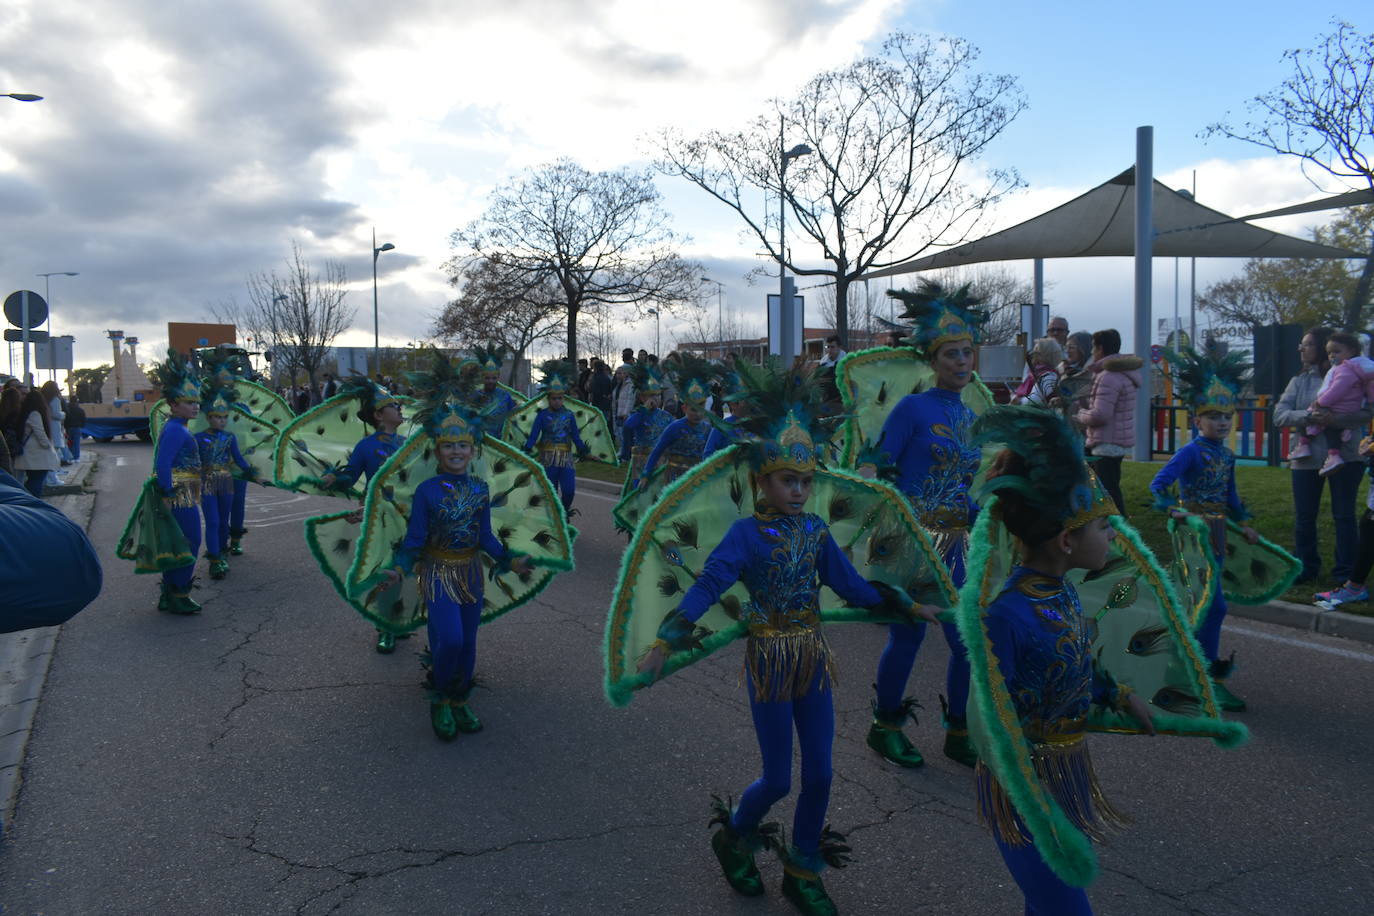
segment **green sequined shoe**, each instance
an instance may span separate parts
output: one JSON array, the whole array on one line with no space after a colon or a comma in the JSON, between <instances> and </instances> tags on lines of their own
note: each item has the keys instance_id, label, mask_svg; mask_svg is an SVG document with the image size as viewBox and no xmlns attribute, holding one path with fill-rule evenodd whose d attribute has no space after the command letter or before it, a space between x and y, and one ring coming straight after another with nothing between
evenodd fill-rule
<instances>
[{"instance_id":1,"label":"green sequined shoe","mask_svg":"<svg viewBox=\"0 0 1374 916\"><path fill-rule=\"evenodd\" d=\"M454 700L451 706L452 714L457 730L465 734L472 734L482 730L483 725L479 718L465 700L460 701Z\"/></svg>"},{"instance_id":2,"label":"green sequined shoe","mask_svg":"<svg viewBox=\"0 0 1374 916\"><path fill-rule=\"evenodd\" d=\"M430 716L432 728L436 736L443 741L452 741L457 737L458 727L453 714L453 710L448 701L441 701L430 702Z\"/></svg>"},{"instance_id":3,"label":"green sequined shoe","mask_svg":"<svg viewBox=\"0 0 1374 916\"><path fill-rule=\"evenodd\" d=\"M198 613L202 610L202 606L191 598L189 592L182 593L171 591L168 597L168 605L167 610L171 613L181 615L190 615Z\"/></svg>"},{"instance_id":4,"label":"green sequined shoe","mask_svg":"<svg viewBox=\"0 0 1374 916\"><path fill-rule=\"evenodd\" d=\"M170 607L170 589L165 581L160 584L160 594L157 606L158 611L163 612L169 611Z\"/></svg>"},{"instance_id":5,"label":"green sequined shoe","mask_svg":"<svg viewBox=\"0 0 1374 916\"><path fill-rule=\"evenodd\" d=\"M807 916L838 916L838 909L828 894L819 875L813 875L809 878L800 876L789 870L784 873L782 884L782 893L799 911Z\"/></svg>"},{"instance_id":6,"label":"green sequined shoe","mask_svg":"<svg viewBox=\"0 0 1374 916\"><path fill-rule=\"evenodd\" d=\"M395 637L392 633L382 630L378 630L375 648L377 653L382 654L391 654L395 648Z\"/></svg>"},{"instance_id":7,"label":"green sequined shoe","mask_svg":"<svg viewBox=\"0 0 1374 916\"><path fill-rule=\"evenodd\" d=\"M229 553L234 556L238 556L243 555L244 551L240 539L234 538L230 540Z\"/></svg>"},{"instance_id":8,"label":"green sequined shoe","mask_svg":"<svg viewBox=\"0 0 1374 916\"><path fill-rule=\"evenodd\" d=\"M1228 659L1217 659L1212 662L1208 671L1213 681L1213 692L1218 704L1222 710L1230 712L1246 711L1247 706L1245 701L1230 691L1223 683L1235 670L1234 652Z\"/></svg>"},{"instance_id":9,"label":"green sequined shoe","mask_svg":"<svg viewBox=\"0 0 1374 916\"><path fill-rule=\"evenodd\" d=\"M946 734L943 751L946 757L971 769L976 766L978 755L969 737L966 718L951 716L946 698L942 695L941 700L943 724L946 730Z\"/></svg>"},{"instance_id":10,"label":"green sequined shoe","mask_svg":"<svg viewBox=\"0 0 1374 916\"><path fill-rule=\"evenodd\" d=\"M903 732L902 727L908 719L915 720L915 709L919 706L913 697L906 697L896 709L890 710L880 709L876 700L872 701L873 722L867 737L867 745L885 759L905 768L917 768L924 764L923 757Z\"/></svg>"},{"instance_id":11,"label":"green sequined shoe","mask_svg":"<svg viewBox=\"0 0 1374 916\"><path fill-rule=\"evenodd\" d=\"M206 554L206 557L209 562L209 577L213 580L222 580L226 578L229 570L229 565L223 554L217 555Z\"/></svg>"},{"instance_id":12,"label":"green sequined shoe","mask_svg":"<svg viewBox=\"0 0 1374 916\"><path fill-rule=\"evenodd\" d=\"M755 862L753 852L749 851L739 834L726 823L712 835L711 847L720 864L724 878L731 887L738 893L745 896L758 896L765 893L765 888Z\"/></svg>"}]
</instances>

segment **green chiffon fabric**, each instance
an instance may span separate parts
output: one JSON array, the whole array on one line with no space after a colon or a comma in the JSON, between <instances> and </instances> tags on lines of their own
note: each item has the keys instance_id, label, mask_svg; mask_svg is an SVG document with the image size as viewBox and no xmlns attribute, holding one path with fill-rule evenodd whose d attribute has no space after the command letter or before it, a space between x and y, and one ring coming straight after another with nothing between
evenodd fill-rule
<instances>
[{"instance_id":1,"label":"green chiffon fabric","mask_svg":"<svg viewBox=\"0 0 1374 916\"><path fill-rule=\"evenodd\" d=\"M745 446L735 445L716 453L673 482L645 513L622 560L605 631L605 691L611 704L628 705L635 691L651 684L649 676L636 671L637 662L656 641L664 615L677 607L711 553L733 523L751 514L754 507ZM944 607L952 607L956 594L947 571L921 531L906 501L888 484L842 471L817 469L807 510L825 519L836 542L863 578L882 581L902 589L917 601ZM697 623L710 633L702 641L703 648L670 653L662 671L666 675L707 656L748 632L740 617L749 593L737 581ZM821 589L821 620L878 622L869 610L847 607L834 591Z\"/></svg>"},{"instance_id":2,"label":"green chiffon fabric","mask_svg":"<svg viewBox=\"0 0 1374 916\"><path fill-rule=\"evenodd\" d=\"M136 574L155 574L193 564L196 560L188 541L157 488L156 479L150 477L145 481L121 536L116 551L117 557L134 562Z\"/></svg>"}]
</instances>

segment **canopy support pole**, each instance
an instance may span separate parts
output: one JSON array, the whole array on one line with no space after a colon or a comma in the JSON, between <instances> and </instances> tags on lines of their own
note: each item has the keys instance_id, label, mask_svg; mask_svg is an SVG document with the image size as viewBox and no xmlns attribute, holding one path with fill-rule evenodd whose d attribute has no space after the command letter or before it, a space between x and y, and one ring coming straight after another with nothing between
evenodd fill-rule
<instances>
[{"instance_id":1,"label":"canopy support pole","mask_svg":"<svg viewBox=\"0 0 1374 916\"><path fill-rule=\"evenodd\" d=\"M1034 305L1031 322L1031 340L1032 344L1046 335L1047 319L1044 297L1044 258L1036 258L1033 262Z\"/></svg>"},{"instance_id":2,"label":"canopy support pole","mask_svg":"<svg viewBox=\"0 0 1374 916\"><path fill-rule=\"evenodd\" d=\"M1153 126L1139 126L1136 135L1134 274L1134 351L1146 359L1142 384L1136 393L1134 461L1150 461L1152 454L1150 436L1151 428L1150 415L1153 365L1148 361L1151 332L1152 256L1153 246Z\"/></svg>"}]
</instances>

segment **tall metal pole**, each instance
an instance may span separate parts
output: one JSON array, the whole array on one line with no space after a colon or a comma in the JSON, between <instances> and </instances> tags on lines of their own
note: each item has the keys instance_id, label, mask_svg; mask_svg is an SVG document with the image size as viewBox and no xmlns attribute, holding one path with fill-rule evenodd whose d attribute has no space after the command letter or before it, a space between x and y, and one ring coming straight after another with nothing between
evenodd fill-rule
<instances>
[{"instance_id":1,"label":"tall metal pole","mask_svg":"<svg viewBox=\"0 0 1374 916\"><path fill-rule=\"evenodd\" d=\"M786 281L785 220L785 176L788 159L785 148L784 121L780 114L779 123L779 144L777 149L780 157L779 210L780 216L779 233L780 237L779 258L779 354L785 366L790 364L795 354L791 353L791 335L789 331L787 286Z\"/></svg>"},{"instance_id":2,"label":"tall metal pole","mask_svg":"<svg viewBox=\"0 0 1374 916\"><path fill-rule=\"evenodd\" d=\"M1196 346L1196 257L1190 257L1190 329L1189 340L1190 346ZM1192 173L1192 191L1193 199L1196 200L1196 169Z\"/></svg>"},{"instance_id":3,"label":"tall metal pole","mask_svg":"<svg viewBox=\"0 0 1374 916\"><path fill-rule=\"evenodd\" d=\"M1034 305L1031 324L1031 331L1032 341L1045 337L1047 324L1047 317L1045 313L1044 290L1044 258L1036 258L1033 262Z\"/></svg>"},{"instance_id":4,"label":"tall metal pole","mask_svg":"<svg viewBox=\"0 0 1374 916\"><path fill-rule=\"evenodd\" d=\"M1153 126L1139 126L1136 134L1135 203L1136 210L1134 255L1135 259L1134 343L1136 352L1149 357L1151 315L1153 235ZM1138 389L1136 399L1134 460L1149 461L1152 454L1150 437L1151 423L1151 384L1145 383Z\"/></svg>"},{"instance_id":5,"label":"tall metal pole","mask_svg":"<svg viewBox=\"0 0 1374 916\"><path fill-rule=\"evenodd\" d=\"M372 230L373 266L374 318L374 343L372 372L374 379L380 371L379 340L379 323L377 269L377 264L379 253L376 243L375 226Z\"/></svg>"}]
</instances>

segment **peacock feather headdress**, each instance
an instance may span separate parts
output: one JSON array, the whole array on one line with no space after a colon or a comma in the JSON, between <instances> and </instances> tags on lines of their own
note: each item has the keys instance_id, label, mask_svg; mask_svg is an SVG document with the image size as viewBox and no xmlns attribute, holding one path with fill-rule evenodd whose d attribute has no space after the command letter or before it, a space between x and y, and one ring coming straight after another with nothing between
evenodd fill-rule
<instances>
[{"instance_id":1,"label":"peacock feather headdress","mask_svg":"<svg viewBox=\"0 0 1374 916\"><path fill-rule=\"evenodd\" d=\"M1240 394L1248 380L1248 374L1252 366L1247 360L1248 352L1242 351L1221 353L1220 348L1209 342L1206 352L1201 354L1191 348L1184 348L1179 351L1166 350L1164 354L1174 376L1176 392L1195 414L1214 412L1230 415L1234 413Z\"/></svg>"},{"instance_id":2,"label":"peacock feather headdress","mask_svg":"<svg viewBox=\"0 0 1374 916\"><path fill-rule=\"evenodd\" d=\"M708 360L691 353L682 353L666 363L667 371L675 386L678 398L685 403L701 407L710 396L712 386L719 374L719 368Z\"/></svg>"},{"instance_id":3,"label":"peacock feather headdress","mask_svg":"<svg viewBox=\"0 0 1374 916\"><path fill-rule=\"evenodd\" d=\"M541 386L545 392L566 394L571 388L576 378L576 369L572 361L565 359L552 359L541 362L540 369L543 376Z\"/></svg>"},{"instance_id":4,"label":"peacock feather headdress","mask_svg":"<svg viewBox=\"0 0 1374 916\"><path fill-rule=\"evenodd\" d=\"M834 417L822 419L819 412L823 394L800 362L788 370L774 356L761 366L755 366L737 358L735 366L741 388L737 400L748 404L747 415L740 418L737 427L749 435L751 467L759 476L781 469L809 472L822 464L822 454L835 429Z\"/></svg>"},{"instance_id":5,"label":"peacock feather headdress","mask_svg":"<svg viewBox=\"0 0 1374 916\"><path fill-rule=\"evenodd\" d=\"M982 299L972 295L968 283L951 293L939 283L923 279L916 291L904 290L889 290L888 295L901 301L903 306L902 320L910 323L910 334L902 340L925 358L931 358L942 344L966 338L974 345L980 344L982 325L988 320L988 312L973 307L982 303Z\"/></svg>"},{"instance_id":6,"label":"peacock feather headdress","mask_svg":"<svg viewBox=\"0 0 1374 916\"><path fill-rule=\"evenodd\" d=\"M226 345L200 348L194 351L194 356L199 363L204 377L220 387L230 385L235 380L248 378L253 371L245 353L239 348Z\"/></svg>"},{"instance_id":7,"label":"peacock feather headdress","mask_svg":"<svg viewBox=\"0 0 1374 916\"><path fill-rule=\"evenodd\" d=\"M660 394L664 391L663 377L658 366L650 363L647 358L641 357L628 367L628 373L637 393L655 395Z\"/></svg>"},{"instance_id":8,"label":"peacock feather headdress","mask_svg":"<svg viewBox=\"0 0 1374 916\"><path fill-rule=\"evenodd\" d=\"M400 406L400 402L385 388L363 375L355 375L340 380L337 397L356 397L360 404L357 414L358 418L369 425L376 425L376 413L388 405Z\"/></svg>"},{"instance_id":9,"label":"peacock feather headdress","mask_svg":"<svg viewBox=\"0 0 1374 916\"><path fill-rule=\"evenodd\" d=\"M161 390L164 398L169 404L181 401L192 401L199 402L201 398L201 384L196 372L187 359L174 349L169 347L166 359L155 364L148 373L151 379Z\"/></svg>"},{"instance_id":10,"label":"peacock feather headdress","mask_svg":"<svg viewBox=\"0 0 1374 916\"><path fill-rule=\"evenodd\" d=\"M432 346L420 356L428 361L428 369L407 373L407 379L422 401L416 419L435 443L452 442L465 442L475 446L480 444L483 436L482 413L471 406L480 366L475 360L454 360Z\"/></svg>"},{"instance_id":11,"label":"peacock feather headdress","mask_svg":"<svg viewBox=\"0 0 1374 916\"><path fill-rule=\"evenodd\" d=\"M497 344L492 344L485 346L474 346L474 357L483 373L499 373L502 367L508 351L504 346Z\"/></svg>"},{"instance_id":12,"label":"peacock feather headdress","mask_svg":"<svg viewBox=\"0 0 1374 916\"><path fill-rule=\"evenodd\" d=\"M1062 523L1065 529L1074 530L1097 518L1118 514L1118 508L1086 464L1081 440L1071 426L1059 413L1030 405L1024 406L999 406L990 409L977 419L972 428L972 444L1002 443L1024 463L1024 473L1008 472L990 478L981 488L979 497L1005 490L1015 490L1029 503Z\"/></svg>"},{"instance_id":13,"label":"peacock feather headdress","mask_svg":"<svg viewBox=\"0 0 1374 916\"><path fill-rule=\"evenodd\" d=\"M201 405L201 412L207 415L218 415L229 416L238 400L237 392L232 385L218 384L207 378L202 384L200 401Z\"/></svg>"}]
</instances>

